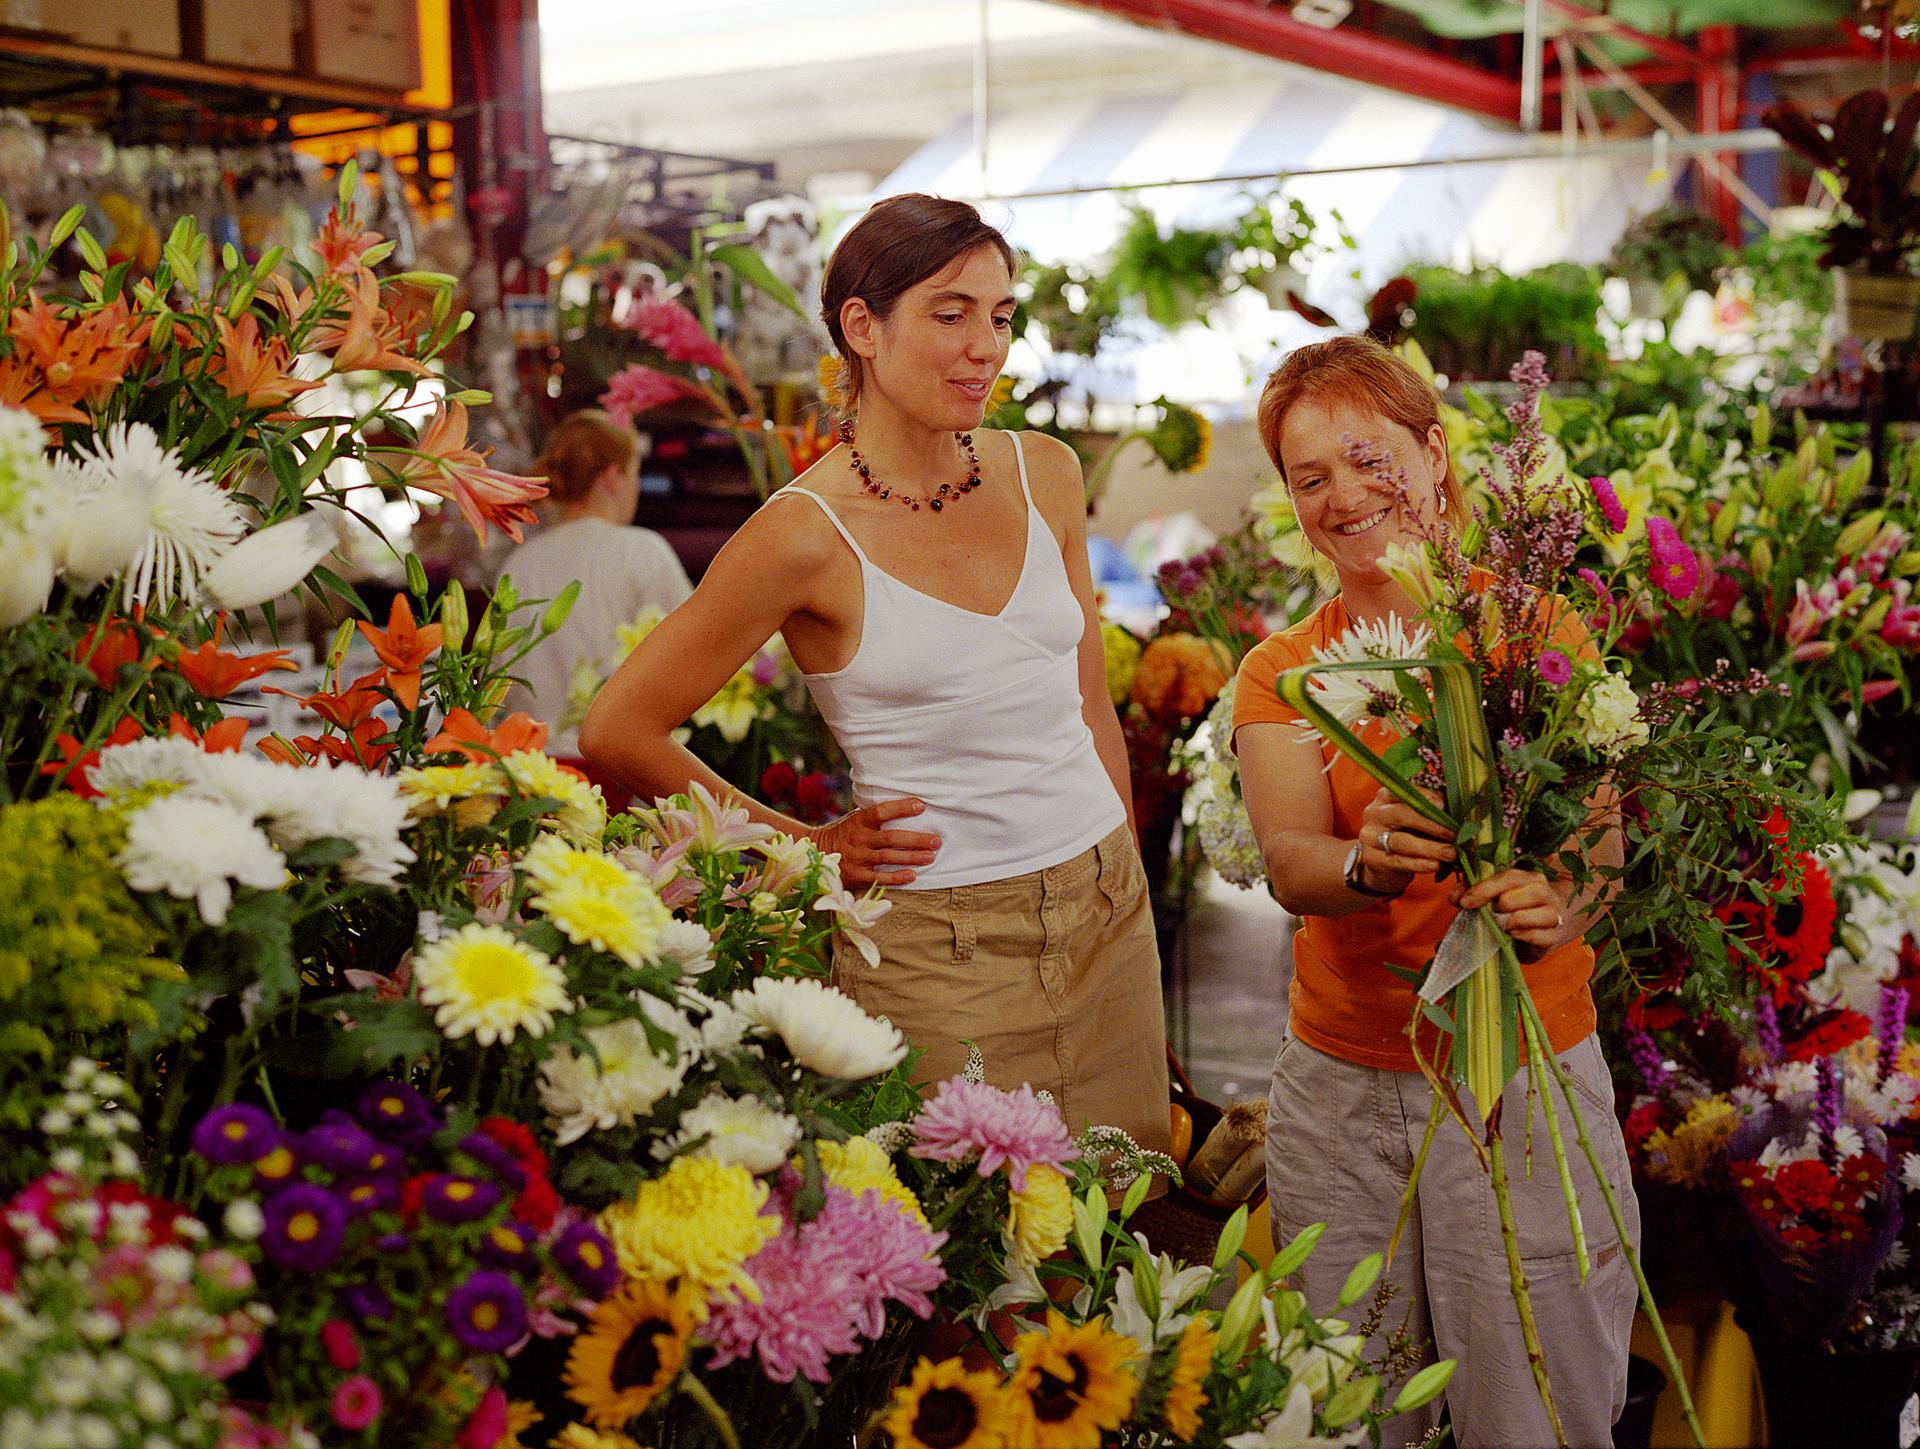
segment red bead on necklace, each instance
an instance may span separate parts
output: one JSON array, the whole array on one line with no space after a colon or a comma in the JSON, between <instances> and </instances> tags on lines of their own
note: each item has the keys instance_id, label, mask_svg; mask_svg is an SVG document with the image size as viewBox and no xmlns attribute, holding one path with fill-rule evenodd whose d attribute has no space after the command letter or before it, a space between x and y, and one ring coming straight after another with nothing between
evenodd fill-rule
<instances>
[{"instance_id":1,"label":"red bead on necklace","mask_svg":"<svg viewBox=\"0 0 1920 1449\"><path fill-rule=\"evenodd\" d=\"M880 500L895 498L915 511L919 510L922 502L920 498L894 488L874 478L868 464L856 447L853 425L850 420L842 420L838 430L839 440L848 447L849 458L866 491ZM942 511L945 502L960 498L977 488L982 481L979 460L970 433L955 433L955 438L967 455L969 466L968 476L959 484L942 482L927 502L934 512Z\"/></svg>"}]
</instances>

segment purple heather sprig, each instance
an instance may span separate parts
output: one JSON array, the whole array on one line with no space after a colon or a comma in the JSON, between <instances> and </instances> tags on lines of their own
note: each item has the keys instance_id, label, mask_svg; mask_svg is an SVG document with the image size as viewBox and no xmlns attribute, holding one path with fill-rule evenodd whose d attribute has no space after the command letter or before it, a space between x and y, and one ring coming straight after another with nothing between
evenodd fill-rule
<instances>
[{"instance_id":1,"label":"purple heather sprig","mask_svg":"<svg viewBox=\"0 0 1920 1449\"><path fill-rule=\"evenodd\" d=\"M1842 1086L1841 1075L1832 1056L1819 1058L1816 1067L1817 1083L1813 1117L1823 1156L1831 1161L1835 1150L1835 1136L1842 1121Z\"/></svg>"}]
</instances>

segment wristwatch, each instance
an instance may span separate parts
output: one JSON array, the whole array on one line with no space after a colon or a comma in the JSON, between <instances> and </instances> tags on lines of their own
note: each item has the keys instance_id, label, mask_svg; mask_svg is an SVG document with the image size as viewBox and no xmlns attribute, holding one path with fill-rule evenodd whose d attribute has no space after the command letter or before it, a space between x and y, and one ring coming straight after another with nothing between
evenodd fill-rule
<instances>
[{"instance_id":1,"label":"wristwatch","mask_svg":"<svg viewBox=\"0 0 1920 1449\"><path fill-rule=\"evenodd\" d=\"M1362 843L1356 839L1345 859L1342 872L1344 885L1357 893L1377 899L1395 898L1402 894L1402 889L1381 889L1367 884L1364 878L1364 868L1362 862Z\"/></svg>"}]
</instances>

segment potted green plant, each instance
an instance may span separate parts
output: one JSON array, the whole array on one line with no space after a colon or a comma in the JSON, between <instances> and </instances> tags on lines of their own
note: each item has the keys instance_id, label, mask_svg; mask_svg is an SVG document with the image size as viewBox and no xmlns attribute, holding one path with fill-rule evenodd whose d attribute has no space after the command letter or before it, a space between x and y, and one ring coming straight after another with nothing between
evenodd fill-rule
<instances>
[{"instance_id":1,"label":"potted green plant","mask_svg":"<svg viewBox=\"0 0 1920 1449\"><path fill-rule=\"evenodd\" d=\"M1763 113L1762 121L1820 169L1840 203L1840 214L1826 231L1824 262L1835 271L1836 304L1846 331L1866 339L1903 340L1913 336L1920 303L1920 280L1911 263L1920 244L1920 192L1915 191L1920 159L1914 140L1920 125L1920 95L1909 96L1896 112L1885 91L1867 90L1848 97L1826 124L1791 102L1778 102Z\"/></svg>"},{"instance_id":2,"label":"potted green plant","mask_svg":"<svg viewBox=\"0 0 1920 1449\"><path fill-rule=\"evenodd\" d=\"M1729 260L1729 251L1716 221L1688 207L1668 204L1632 220L1615 247L1607 263L1611 271L1628 282L1636 314L1655 316L1663 314L1668 281L1676 276L1684 278L1685 288L1676 288L1682 298L1690 290L1714 291L1720 271Z\"/></svg>"}]
</instances>

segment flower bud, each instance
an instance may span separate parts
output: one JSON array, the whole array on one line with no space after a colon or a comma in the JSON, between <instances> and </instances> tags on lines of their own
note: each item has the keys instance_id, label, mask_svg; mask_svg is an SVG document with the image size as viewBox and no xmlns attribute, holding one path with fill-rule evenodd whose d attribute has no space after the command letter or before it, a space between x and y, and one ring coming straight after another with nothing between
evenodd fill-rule
<instances>
[{"instance_id":1,"label":"flower bud","mask_svg":"<svg viewBox=\"0 0 1920 1449\"><path fill-rule=\"evenodd\" d=\"M443 639L445 646L457 651L463 649L470 623L467 602L463 587L458 580L450 580L442 596L440 606L440 621L443 626Z\"/></svg>"},{"instance_id":2,"label":"flower bud","mask_svg":"<svg viewBox=\"0 0 1920 1449\"><path fill-rule=\"evenodd\" d=\"M1222 1316L1214 1356L1216 1363L1231 1363L1237 1361L1243 1351L1254 1324L1259 1316L1259 1306L1267 1284L1263 1274L1251 1274L1239 1286Z\"/></svg>"},{"instance_id":3,"label":"flower bud","mask_svg":"<svg viewBox=\"0 0 1920 1449\"><path fill-rule=\"evenodd\" d=\"M1835 552L1842 555L1853 555L1861 551L1877 536L1884 517L1883 511L1876 509L1856 517L1843 529L1835 540L1833 547Z\"/></svg>"}]
</instances>

